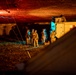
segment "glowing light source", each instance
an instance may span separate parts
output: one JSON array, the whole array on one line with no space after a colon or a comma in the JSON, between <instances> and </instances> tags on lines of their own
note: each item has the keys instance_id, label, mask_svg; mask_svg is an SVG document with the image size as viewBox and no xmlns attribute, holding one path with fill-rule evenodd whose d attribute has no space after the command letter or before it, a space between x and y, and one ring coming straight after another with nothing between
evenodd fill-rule
<instances>
[{"instance_id":1,"label":"glowing light source","mask_svg":"<svg viewBox=\"0 0 76 75\"><path fill-rule=\"evenodd\" d=\"M0 14L5 14L8 13L4 10L0 10Z\"/></svg>"},{"instance_id":2,"label":"glowing light source","mask_svg":"<svg viewBox=\"0 0 76 75\"><path fill-rule=\"evenodd\" d=\"M0 10L0 15L5 15L8 16L6 15L10 13L10 10Z\"/></svg>"},{"instance_id":3,"label":"glowing light source","mask_svg":"<svg viewBox=\"0 0 76 75\"><path fill-rule=\"evenodd\" d=\"M76 27L76 25L70 25L70 29L72 29Z\"/></svg>"},{"instance_id":4,"label":"glowing light source","mask_svg":"<svg viewBox=\"0 0 76 75\"><path fill-rule=\"evenodd\" d=\"M51 25L50 28L50 34L51 32L56 30L56 26L54 22L52 21L50 25Z\"/></svg>"},{"instance_id":5,"label":"glowing light source","mask_svg":"<svg viewBox=\"0 0 76 75\"><path fill-rule=\"evenodd\" d=\"M70 28L73 28L73 25L70 25Z\"/></svg>"}]
</instances>

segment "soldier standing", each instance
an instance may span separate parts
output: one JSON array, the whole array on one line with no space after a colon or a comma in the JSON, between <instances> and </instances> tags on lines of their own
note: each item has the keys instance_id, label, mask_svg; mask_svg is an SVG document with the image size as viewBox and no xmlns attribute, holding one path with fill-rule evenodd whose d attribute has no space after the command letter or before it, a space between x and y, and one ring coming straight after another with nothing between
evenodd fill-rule
<instances>
[{"instance_id":1,"label":"soldier standing","mask_svg":"<svg viewBox=\"0 0 76 75\"><path fill-rule=\"evenodd\" d=\"M45 44L46 38L46 36L44 32L44 28L41 33L41 40L42 44Z\"/></svg>"},{"instance_id":2,"label":"soldier standing","mask_svg":"<svg viewBox=\"0 0 76 75\"><path fill-rule=\"evenodd\" d=\"M25 39L26 37L26 44L29 45L30 43L30 32L29 28L26 32Z\"/></svg>"},{"instance_id":3,"label":"soldier standing","mask_svg":"<svg viewBox=\"0 0 76 75\"><path fill-rule=\"evenodd\" d=\"M34 29L32 29L31 36L31 43L33 46L34 40Z\"/></svg>"},{"instance_id":4,"label":"soldier standing","mask_svg":"<svg viewBox=\"0 0 76 75\"><path fill-rule=\"evenodd\" d=\"M34 35L34 47L38 47L39 46L38 43L39 36L38 35L37 30L35 30Z\"/></svg>"},{"instance_id":5,"label":"soldier standing","mask_svg":"<svg viewBox=\"0 0 76 75\"><path fill-rule=\"evenodd\" d=\"M56 35L55 31L52 31L51 35L50 33L50 37L51 41L50 39L51 43L52 43L56 41L55 35Z\"/></svg>"}]
</instances>

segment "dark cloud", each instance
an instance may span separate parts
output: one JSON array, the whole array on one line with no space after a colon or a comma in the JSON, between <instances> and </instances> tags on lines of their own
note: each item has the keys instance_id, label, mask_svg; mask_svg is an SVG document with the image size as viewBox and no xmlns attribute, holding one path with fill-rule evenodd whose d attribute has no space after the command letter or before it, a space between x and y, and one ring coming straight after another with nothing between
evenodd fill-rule
<instances>
[{"instance_id":1,"label":"dark cloud","mask_svg":"<svg viewBox=\"0 0 76 75\"><path fill-rule=\"evenodd\" d=\"M16 2L19 8L26 9L37 9L38 8L51 6L54 7L54 6L61 7L67 7L65 8L72 6L70 7L75 7L72 5L76 5L76 0L16 0Z\"/></svg>"},{"instance_id":2,"label":"dark cloud","mask_svg":"<svg viewBox=\"0 0 76 75\"><path fill-rule=\"evenodd\" d=\"M12 13L12 15L16 15L17 18L18 16L21 20L21 17L27 18L28 16L28 20L30 16L30 20L31 18L33 21L34 17L36 20L39 16L39 20L40 18L44 18L47 19L54 15L64 14L68 15L67 14L71 15L75 15L76 13L76 0L0 0L0 9L11 9L10 12L10 17ZM12 10L13 7L14 10ZM33 20L32 18L33 16ZM15 8L17 9L14 9ZM3 12L2 13L3 15Z\"/></svg>"},{"instance_id":3,"label":"dark cloud","mask_svg":"<svg viewBox=\"0 0 76 75\"><path fill-rule=\"evenodd\" d=\"M0 0L0 8L15 8L28 9L37 9L38 8L51 6L52 7L62 7L60 8L65 7L67 8L71 6L71 7L75 7L76 3L76 0Z\"/></svg>"}]
</instances>

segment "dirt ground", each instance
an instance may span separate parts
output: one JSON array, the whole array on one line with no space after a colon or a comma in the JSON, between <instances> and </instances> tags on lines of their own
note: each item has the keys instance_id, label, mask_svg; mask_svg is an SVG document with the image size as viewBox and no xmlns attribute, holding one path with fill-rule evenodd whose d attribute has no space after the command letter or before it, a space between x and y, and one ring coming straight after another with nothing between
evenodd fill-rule
<instances>
[{"instance_id":1,"label":"dirt ground","mask_svg":"<svg viewBox=\"0 0 76 75\"><path fill-rule=\"evenodd\" d=\"M30 59L35 56L42 51L42 48L44 48L44 45L40 45L39 47L34 47L20 44L0 44L0 71L13 71L17 69L16 66L16 65L20 63L24 63Z\"/></svg>"}]
</instances>

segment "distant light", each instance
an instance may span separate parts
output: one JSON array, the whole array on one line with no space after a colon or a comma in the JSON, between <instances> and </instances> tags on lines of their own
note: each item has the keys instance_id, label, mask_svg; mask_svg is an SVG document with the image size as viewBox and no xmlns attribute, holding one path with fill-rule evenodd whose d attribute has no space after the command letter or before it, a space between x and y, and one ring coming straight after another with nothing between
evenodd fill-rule
<instances>
[{"instance_id":1,"label":"distant light","mask_svg":"<svg viewBox=\"0 0 76 75\"><path fill-rule=\"evenodd\" d=\"M6 11L0 10L0 14L6 14Z\"/></svg>"},{"instance_id":2,"label":"distant light","mask_svg":"<svg viewBox=\"0 0 76 75\"><path fill-rule=\"evenodd\" d=\"M9 13L11 12L8 10L0 10L0 15L5 15Z\"/></svg>"},{"instance_id":3,"label":"distant light","mask_svg":"<svg viewBox=\"0 0 76 75\"><path fill-rule=\"evenodd\" d=\"M70 25L70 27L71 29L76 27L76 25Z\"/></svg>"},{"instance_id":4,"label":"distant light","mask_svg":"<svg viewBox=\"0 0 76 75\"><path fill-rule=\"evenodd\" d=\"M73 28L73 25L70 25L70 28Z\"/></svg>"}]
</instances>

